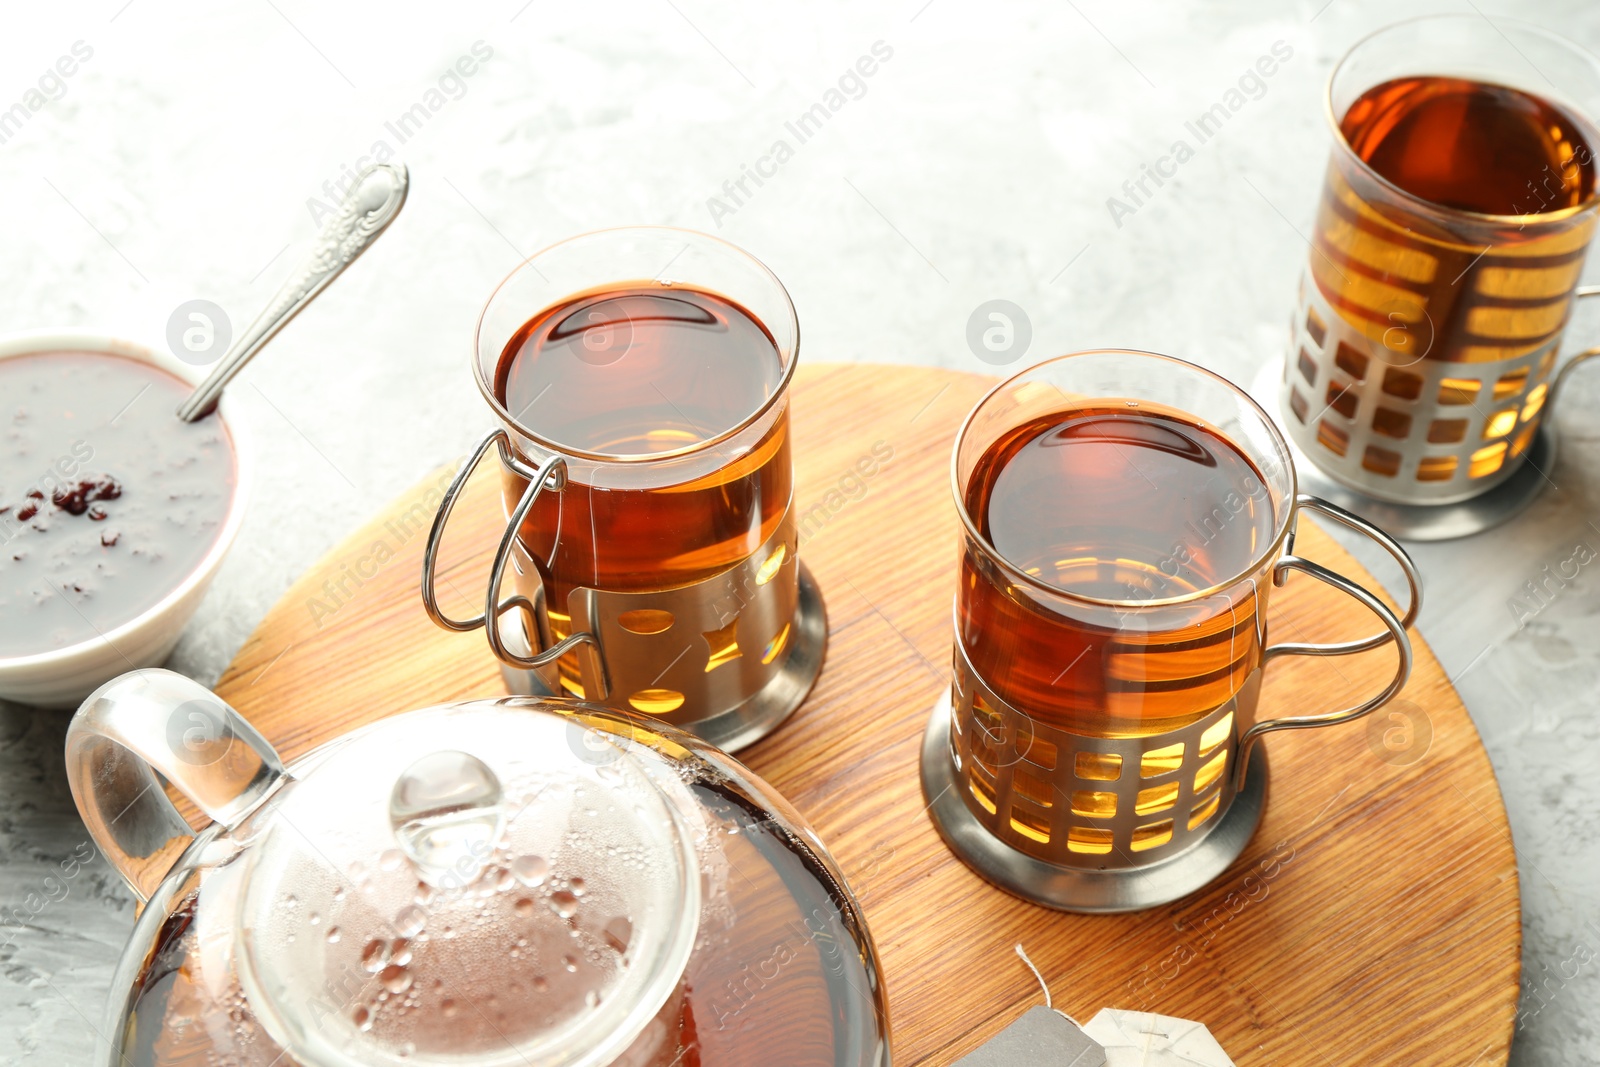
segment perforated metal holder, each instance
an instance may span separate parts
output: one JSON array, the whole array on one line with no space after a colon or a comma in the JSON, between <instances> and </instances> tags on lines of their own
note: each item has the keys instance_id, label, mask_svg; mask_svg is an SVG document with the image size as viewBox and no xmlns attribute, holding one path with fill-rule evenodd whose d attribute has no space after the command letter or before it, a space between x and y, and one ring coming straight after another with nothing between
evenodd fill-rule
<instances>
[{"instance_id":1,"label":"perforated metal holder","mask_svg":"<svg viewBox=\"0 0 1600 1067\"><path fill-rule=\"evenodd\" d=\"M721 750L734 753L765 737L785 721L804 701L822 667L827 621L819 587L802 564L793 649L776 674L753 695L729 709L697 721L688 715L680 725ZM563 689L539 673L502 664L501 673L509 692L519 695L538 696L567 696ZM527 654L529 647L520 620L511 620L515 629L508 642L514 650ZM673 721L673 715L660 715L664 721Z\"/></svg>"},{"instance_id":2,"label":"perforated metal holder","mask_svg":"<svg viewBox=\"0 0 1600 1067\"><path fill-rule=\"evenodd\" d=\"M1257 745L1242 780L1236 769L1241 731L1252 722L1261 679L1259 668L1231 700L1195 722L1167 732L1131 738L1086 737L1042 723L1002 700L974 670L957 640L952 688L935 705L925 732L921 757L922 788L937 829L956 855L997 886L1034 903L1076 912L1120 912L1156 906L1185 896L1215 879L1243 852L1264 810L1268 775L1264 748Z\"/></svg>"},{"instance_id":3,"label":"perforated metal holder","mask_svg":"<svg viewBox=\"0 0 1600 1067\"><path fill-rule=\"evenodd\" d=\"M693 733L725 751L736 751L766 736L799 707L822 670L828 625L820 588L797 555L797 532L792 507L769 539L741 563L703 581L664 591L619 592L580 587L569 595L568 605L573 633L594 635L570 647L578 659L585 699L632 711L643 711ZM510 691L520 695L564 695L554 658L538 669L502 663L502 674ZM501 621L514 657L531 658L535 650L526 633L527 612L517 612ZM513 583L518 590L542 589L536 565L517 541L512 548ZM645 613L668 624L649 633L624 624L629 613ZM557 645L546 634L537 647L546 650Z\"/></svg>"},{"instance_id":4,"label":"perforated metal holder","mask_svg":"<svg viewBox=\"0 0 1600 1067\"><path fill-rule=\"evenodd\" d=\"M1433 541L1468 536L1502 523L1528 507L1549 484L1556 456L1556 435L1549 417L1571 370L1600 353L1597 347L1558 360L1560 337L1521 356L1489 362L1464 363L1403 356L1355 329L1330 306L1313 279L1303 277L1286 359L1269 362L1258 374L1250 390L1286 434L1304 487L1408 540ZM1600 287L1582 287L1576 297L1600 296Z\"/></svg>"},{"instance_id":5,"label":"perforated metal holder","mask_svg":"<svg viewBox=\"0 0 1600 1067\"><path fill-rule=\"evenodd\" d=\"M654 715L731 752L760 740L798 707L820 674L827 636L826 615L819 588L798 558L798 531L792 500L768 539L740 562L701 581L661 590L628 592L581 587L570 591L567 606L570 631L558 637L551 626L546 562L532 557L519 535L536 499L543 493L561 493L566 487L566 459L554 454L535 467L516 455L505 429L490 430L457 472L435 515L424 556L421 591L428 616L442 628L460 633L483 628L510 690L516 695L570 695L625 711ZM527 486L510 513L491 566L483 612L467 620L447 616L438 597L439 550L454 507L474 469L495 448L503 466L527 479ZM580 681L563 684L559 673L562 659L577 657ZM501 589L509 572L514 593L502 601Z\"/></svg>"},{"instance_id":6,"label":"perforated metal holder","mask_svg":"<svg viewBox=\"0 0 1600 1067\"><path fill-rule=\"evenodd\" d=\"M1405 540L1425 542L1448 540L1468 536L1495 527L1527 509L1549 484L1548 473L1553 470L1557 449L1556 435L1550 422L1541 423L1522 462L1516 464L1504 481L1473 497L1451 503L1408 504L1382 500L1334 479L1305 453L1288 430L1279 397L1284 387L1285 364L1273 359L1261 367L1251 384L1251 393L1285 433L1300 483L1310 492L1352 512Z\"/></svg>"}]
</instances>

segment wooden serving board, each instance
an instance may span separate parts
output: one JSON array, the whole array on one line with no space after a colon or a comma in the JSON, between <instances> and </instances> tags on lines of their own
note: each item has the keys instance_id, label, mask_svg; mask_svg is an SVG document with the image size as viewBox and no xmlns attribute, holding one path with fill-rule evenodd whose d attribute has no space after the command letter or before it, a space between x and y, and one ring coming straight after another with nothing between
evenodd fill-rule
<instances>
[{"instance_id":1,"label":"wooden serving board","mask_svg":"<svg viewBox=\"0 0 1600 1067\"><path fill-rule=\"evenodd\" d=\"M1205 890L1168 907L1123 916L1077 917L1024 903L985 883L947 851L927 818L918 782L918 749L931 706L946 685L958 537L947 472L955 430L992 380L956 372L860 365L804 366L794 384L793 426L804 557L825 592L831 629L826 667L810 699L782 729L741 757L807 815L851 878L880 951L890 1002L896 1064L949 1064L1042 1000L1038 984L1011 951L1021 941L1051 986L1057 1006L1084 1020L1104 1006L1137 1008L1204 1021L1239 1065L1491 1065L1506 1062L1519 989L1520 924L1516 863L1501 797L1477 732L1437 661L1420 639L1400 721L1271 734L1272 791L1262 827L1236 866ZM505 691L482 634L445 634L426 620L418 595L420 560L432 512L451 471L442 469L333 551L286 594L241 650L217 689L289 757L385 714ZM1327 711L1382 686L1392 671L1392 648L1355 657L1278 659L1267 672L1261 716ZM490 464L464 493L446 549L445 607L459 617L479 611L489 555L504 523ZM1334 641L1373 631L1376 621L1342 594L1299 574L1274 593L1269 622L1277 639ZM1308 521L1301 521L1298 551L1377 588L1365 571Z\"/></svg>"}]
</instances>

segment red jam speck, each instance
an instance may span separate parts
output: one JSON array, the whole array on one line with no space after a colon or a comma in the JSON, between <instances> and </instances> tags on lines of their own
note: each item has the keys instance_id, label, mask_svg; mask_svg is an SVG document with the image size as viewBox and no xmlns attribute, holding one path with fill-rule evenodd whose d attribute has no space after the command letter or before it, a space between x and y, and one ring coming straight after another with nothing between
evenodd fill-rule
<instances>
[{"instance_id":1,"label":"red jam speck","mask_svg":"<svg viewBox=\"0 0 1600 1067\"><path fill-rule=\"evenodd\" d=\"M102 509L90 507L90 502L119 499L122 494L122 488L115 478L107 475L96 479L83 479L70 486L56 489L52 494L52 501L56 507L74 515L82 515L88 512L90 518L98 521L104 518L106 513Z\"/></svg>"}]
</instances>

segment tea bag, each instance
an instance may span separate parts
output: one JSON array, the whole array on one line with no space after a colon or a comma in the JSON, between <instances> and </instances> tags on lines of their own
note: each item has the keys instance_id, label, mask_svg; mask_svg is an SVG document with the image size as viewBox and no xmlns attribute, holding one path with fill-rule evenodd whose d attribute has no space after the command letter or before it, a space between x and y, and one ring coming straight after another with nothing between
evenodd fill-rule
<instances>
[{"instance_id":1,"label":"tea bag","mask_svg":"<svg viewBox=\"0 0 1600 1067\"><path fill-rule=\"evenodd\" d=\"M1014 950L1038 980L1045 996L1045 1005L1032 1007L1023 1016L973 1052L954 1063L953 1067L1128 1067L1236 1067L1205 1026L1189 1020L1129 1010L1101 1009L1085 1027L1053 1007L1049 987L1020 944Z\"/></svg>"},{"instance_id":2,"label":"tea bag","mask_svg":"<svg viewBox=\"0 0 1600 1067\"><path fill-rule=\"evenodd\" d=\"M1068 1067L1107 1067L1105 1051L1069 1016L1053 1008L1049 987L1019 942L1013 949L1038 981L1045 997L1045 1005L1032 1007L1020 1018L983 1045L956 1062L951 1067L1042 1067L1047 1064Z\"/></svg>"},{"instance_id":3,"label":"tea bag","mask_svg":"<svg viewBox=\"0 0 1600 1067\"><path fill-rule=\"evenodd\" d=\"M1084 1028L1085 1033L1104 1047L1106 1067L1236 1067L1203 1023L1143 1012L1106 1008L1097 1013Z\"/></svg>"},{"instance_id":4,"label":"tea bag","mask_svg":"<svg viewBox=\"0 0 1600 1067\"><path fill-rule=\"evenodd\" d=\"M1036 1005L985 1044L954 1063L953 1067L1095 1067L1109 1067L1105 1052L1099 1044L1063 1014L1045 1006Z\"/></svg>"}]
</instances>

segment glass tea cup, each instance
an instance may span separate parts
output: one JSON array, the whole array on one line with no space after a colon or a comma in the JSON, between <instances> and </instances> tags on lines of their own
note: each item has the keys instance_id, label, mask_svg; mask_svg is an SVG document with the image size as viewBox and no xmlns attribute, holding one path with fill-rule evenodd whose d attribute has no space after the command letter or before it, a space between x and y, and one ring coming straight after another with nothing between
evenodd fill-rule
<instances>
[{"instance_id":1,"label":"glass tea cup","mask_svg":"<svg viewBox=\"0 0 1600 1067\"><path fill-rule=\"evenodd\" d=\"M1338 508L1299 492L1287 444L1261 407L1225 379L1185 361L1143 352L1103 350L1056 357L1001 383L976 406L957 437L951 474L964 545L956 600L953 688L934 710L922 751L923 784L936 825L957 854L987 878L1029 900L1073 911L1126 911L1174 900L1220 874L1245 846L1261 814L1267 772L1261 756L1247 775L1256 740L1271 730L1347 723L1383 705L1401 691L1411 667L1408 627L1420 606L1419 576L1403 549L1380 530ZM1396 672L1380 692L1348 708L1292 717L1259 718L1261 671L1277 655L1352 655L1392 642L1398 647ZM1341 589L1378 617L1384 630L1368 638L1332 643L1268 643L1268 594L1296 570ZM1410 601L1400 617L1360 584L1293 552L1296 522L1309 509L1371 537L1401 564Z\"/></svg>"},{"instance_id":2,"label":"glass tea cup","mask_svg":"<svg viewBox=\"0 0 1600 1067\"><path fill-rule=\"evenodd\" d=\"M498 424L481 440L443 499L430 538L423 583L424 604L435 622L452 631L483 627L515 693L562 692L619 709L656 715L731 751L767 734L800 704L820 669L827 628L820 593L797 557L788 397L800 341L796 315L782 283L754 257L714 237L670 228L632 228L587 233L540 252L516 269L491 296L476 329L475 378ZM484 610L470 619L453 619L438 605L438 544L466 478L492 448L499 458L507 524L494 557ZM502 601L500 589L509 571L514 593Z\"/></svg>"},{"instance_id":3,"label":"glass tea cup","mask_svg":"<svg viewBox=\"0 0 1600 1067\"><path fill-rule=\"evenodd\" d=\"M1540 441L1540 424L1570 369L1600 352L1594 347L1557 364L1563 334L1577 299L1600 291L1578 284L1600 209L1595 170L1600 166L1600 61L1567 39L1522 22L1471 15L1428 16L1387 27L1359 42L1336 67L1327 86L1324 111L1334 137L1279 392L1284 425L1292 442L1330 479L1371 499L1399 505L1447 505L1475 498L1512 478L1530 455L1545 470L1553 460L1553 440ZM1521 505L1480 509L1451 535L1431 517L1381 509L1418 537L1454 536L1493 524Z\"/></svg>"}]
</instances>

